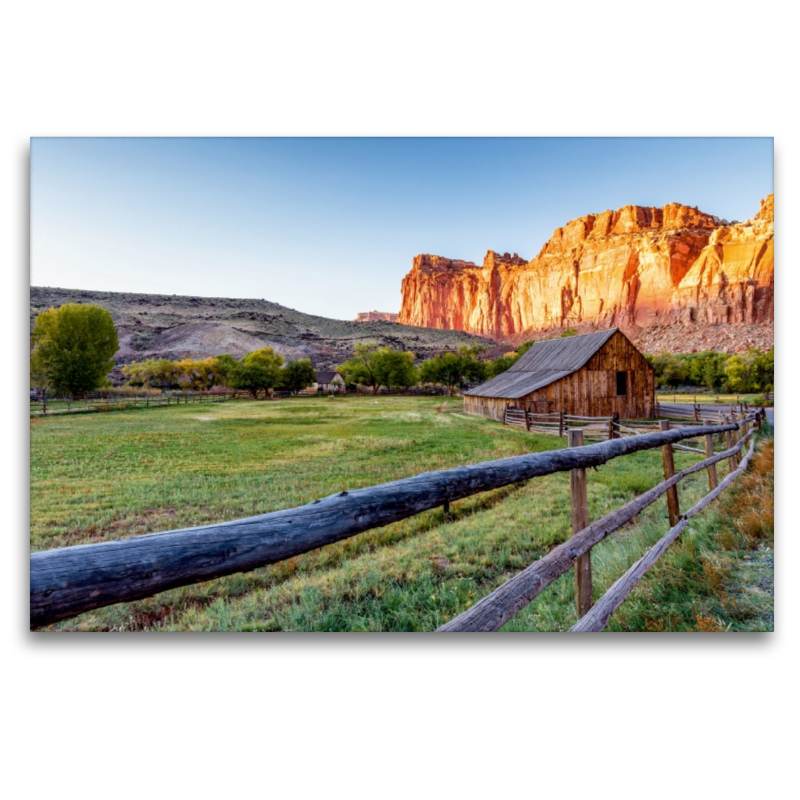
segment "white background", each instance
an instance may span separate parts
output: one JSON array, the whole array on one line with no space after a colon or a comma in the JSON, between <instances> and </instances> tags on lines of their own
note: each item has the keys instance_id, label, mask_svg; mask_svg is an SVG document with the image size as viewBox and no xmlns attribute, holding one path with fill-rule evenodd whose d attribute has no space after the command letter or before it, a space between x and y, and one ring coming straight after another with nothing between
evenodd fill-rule
<instances>
[{"instance_id":1,"label":"white background","mask_svg":"<svg viewBox=\"0 0 800 800\"><path fill-rule=\"evenodd\" d=\"M246 793L274 797L503 797L507 794L610 797L790 797L797 790L790 770L797 745L797 595L793 575L798 556L796 515L790 513L796 473L788 456L797 439L790 417L796 342L791 332L798 288L795 243L797 155L797 25L774 3L569 3L536 10L533 3L152 3L37 3L5 7L2 26L3 149L4 340L15 356L3 393L8 454L3 462L8 524L3 528L2 785L8 797L216 797ZM25 401L28 321L28 138L51 135L773 135L776 140L779 415L776 633L768 635L556 636L490 635L467 638L419 636L43 636L27 632L28 426Z\"/></svg>"}]
</instances>

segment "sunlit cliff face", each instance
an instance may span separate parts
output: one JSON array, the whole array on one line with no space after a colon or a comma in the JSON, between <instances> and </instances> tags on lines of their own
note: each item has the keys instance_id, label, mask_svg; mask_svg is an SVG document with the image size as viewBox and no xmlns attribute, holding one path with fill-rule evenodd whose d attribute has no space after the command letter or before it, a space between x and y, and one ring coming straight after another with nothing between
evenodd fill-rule
<instances>
[{"instance_id":1,"label":"sunlit cliff face","mask_svg":"<svg viewBox=\"0 0 800 800\"><path fill-rule=\"evenodd\" d=\"M774 196L770 194L753 220L731 224L692 208L673 203L660 209L632 206L576 219L555 231L536 258L528 262L516 255L488 252L482 265L430 255L417 255L402 285L402 306L398 322L429 327L457 329L502 338L528 331L543 331L581 324L638 329L678 322L695 325L774 322L773 277Z\"/></svg>"}]
</instances>

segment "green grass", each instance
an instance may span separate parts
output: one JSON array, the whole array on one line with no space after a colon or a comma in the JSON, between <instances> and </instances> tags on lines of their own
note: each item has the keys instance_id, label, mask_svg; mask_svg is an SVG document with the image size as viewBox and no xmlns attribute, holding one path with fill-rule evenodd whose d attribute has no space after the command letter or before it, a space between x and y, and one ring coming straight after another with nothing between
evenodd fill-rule
<instances>
[{"instance_id":1,"label":"green grass","mask_svg":"<svg viewBox=\"0 0 800 800\"><path fill-rule=\"evenodd\" d=\"M380 483L432 470L564 446L564 439L535 435L460 413L441 413L439 407L460 408L457 399L396 397L349 397L268 402L243 402L31 420L31 549L36 550L222 521L299 505L335 492ZM437 509L269 567L163 593L152 598L92 611L54 627L69 630L431 630L462 611L570 535L568 475L560 473L452 503L450 519ZM660 451L650 451L618 459L588 474L590 519L604 515L662 479ZM596 598L667 529L665 504L660 501L620 535L592 550ZM563 576L506 626L506 630L565 630L575 622L572 573ZM683 481L680 491L683 508L708 491L704 473ZM695 461L694 455L675 453L678 469ZM641 629L646 614L641 612L624 624Z\"/></svg>"}]
</instances>

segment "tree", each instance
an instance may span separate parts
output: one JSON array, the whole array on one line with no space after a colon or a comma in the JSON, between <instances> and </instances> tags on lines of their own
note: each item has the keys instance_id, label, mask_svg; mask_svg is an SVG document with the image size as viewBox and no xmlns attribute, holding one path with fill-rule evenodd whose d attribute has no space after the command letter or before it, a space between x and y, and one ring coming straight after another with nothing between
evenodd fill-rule
<instances>
[{"instance_id":1,"label":"tree","mask_svg":"<svg viewBox=\"0 0 800 800\"><path fill-rule=\"evenodd\" d=\"M225 354L220 354L215 357L217 362L217 380L216 385L224 386L228 386L230 378L238 363L234 357L227 353Z\"/></svg>"},{"instance_id":2,"label":"tree","mask_svg":"<svg viewBox=\"0 0 800 800\"><path fill-rule=\"evenodd\" d=\"M378 346L375 342L361 342L355 344L354 355L343 364L337 367L337 371L341 373L347 382L371 387L375 395L380 385L376 370L376 365Z\"/></svg>"},{"instance_id":3,"label":"tree","mask_svg":"<svg viewBox=\"0 0 800 800\"><path fill-rule=\"evenodd\" d=\"M756 348L751 348L741 355L736 354L731 356L726 363L724 371L726 382L730 391L739 392L756 391L760 389L758 378L759 371L758 369L759 359L762 355L761 351Z\"/></svg>"},{"instance_id":4,"label":"tree","mask_svg":"<svg viewBox=\"0 0 800 800\"><path fill-rule=\"evenodd\" d=\"M216 357L209 357L201 360L184 359L175 365L180 376L186 379L186 382L190 388L201 391L206 390L211 388L219 382L219 363Z\"/></svg>"},{"instance_id":5,"label":"tree","mask_svg":"<svg viewBox=\"0 0 800 800\"><path fill-rule=\"evenodd\" d=\"M281 377L281 367L283 363L283 357L278 354L270 347L265 347L258 350L251 352L244 356L229 378L229 382L232 388L249 391L256 400L260 391L266 394L278 385Z\"/></svg>"},{"instance_id":6,"label":"tree","mask_svg":"<svg viewBox=\"0 0 800 800\"><path fill-rule=\"evenodd\" d=\"M486 378L493 378L508 370L518 360L519 356L516 352L511 352L499 357L493 361L489 362L486 368Z\"/></svg>"},{"instance_id":7,"label":"tree","mask_svg":"<svg viewBox=\"0 0 800 800\"><path fill-rule=\"evenodd\" d=\"M754 365L754 379L756 390L767 392L774 390L774 346L768 351L760 354L755 358Z\"/></svg>"},{"instance_id":8,"label":"tree","mask_svg":"<svg viewBox=\"0 0 800 800\"><path fill-rule=\"evenodd\" d=\"M33 351L31 357L31 373L43 377L48 387L58 394L67 393L75 397L91 391L105 384L109 373L114 365L113 357L119 348L118 336L111 314L105 309L96 305L68 303L57 309L52 308L39 314L36 319L32 333Z\"/></svg>"},{"instance_id":9,"label":"tree","mask_svg":"<svg viewBox=\"0 0 800 800\"><path fill-rule=\"evenodd\" d=\"M306 388L314 383L316 378L314 369L309 359L299 359L299 360L287 363L281 372L279 387L291 391L296 395L301 390Z\"/></svg>"},{"instance_id":10,"label":"tree","mask_svg":"<svg viewBox=\"0 0 800 800\"><path fill-rule=\"evenodd\" d=\"M391 388L403 388L415 385L418 381L418 373L414 365L414 354L410 352L403 352L384 347L377 350L375 354L374 365L375 376L378 384Z\"/></svg>"},{"instance_id":11,"label":"tree","mask_svg":"<svg viewBox=\"0 0 800 800\"><path fill-rule=\"evenodd\" d=\"M484 350L477 346L469 346L462 344L455 353L449 352L424 361L420 367L420 380L425 383L437 383L447 386L449 396L453 395L456 388L467 382L482 380L486 377L486 365L476 357Z\"/></svg>"},{"instance_id":12,"label":"tree","mask_svg":"<svg viewBox=\"0 0 800 800\"><path fill-rule=\"evenodd\" d=\"M727 361L724 371L727 388L733 392L741 392L746 391L747 385L747 368L742 358L738 355L733 355Z\"/></svg>"},{"instance_id":13,"label":"tree","mask_svg":"<svg viewBox=\"0 0 800 800\"><path fill-rule=\"evenodd\" d=\"M662 352L656 356L646 356L646 360L654 367L654 378L656 386L663 386L676 387L685 383L687 379L687 369L683 361L671 354L666 352Z\"/></svg>"},{"instance_id":14,"label":"tree","mask_svg":"<svg viewBox=\"0 0 800 800\"><path fill-rule=\"evenodd\" d=\"M167 359L148 359L141 362L133 362L123 367L123 374L130 378L129 385L155 387L164 390L170 388L178 382L179 372L175 363Z\"/></svg>"}]
</instances>

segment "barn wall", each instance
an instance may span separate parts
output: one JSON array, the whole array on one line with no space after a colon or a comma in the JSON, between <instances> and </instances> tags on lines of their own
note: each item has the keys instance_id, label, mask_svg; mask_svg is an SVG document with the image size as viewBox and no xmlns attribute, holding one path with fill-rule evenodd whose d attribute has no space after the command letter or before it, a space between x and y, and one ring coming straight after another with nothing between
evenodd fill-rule
<instances>
[{"instance_id":1,"label":"barn wall","mask_svg":"<svg viewBox=\"0 0 800 800\"><path fill-rule=\"evenodd\" d=\"M505 409L510 405L515 405L517 401L497 398L488 398L464 395L464 412L482 416L504 422Z\"/></svg>"},{"instance_id":2,"label":"barn wall","mask_svg":"<svg viewBox=\"0 0 800 800\"><path fill-rule=\"evenodd\" d=\"M536 413L553 413L566 408L569 414L591 416L610 416L616 413L622 418L652 418L655 413L654 372L644 357L625 336L618 332L593 356L582 369L517 401L518 405ZM625 371L627 375L627 396L616 396L616 371Z\"/></svg>"}]
</instances>

